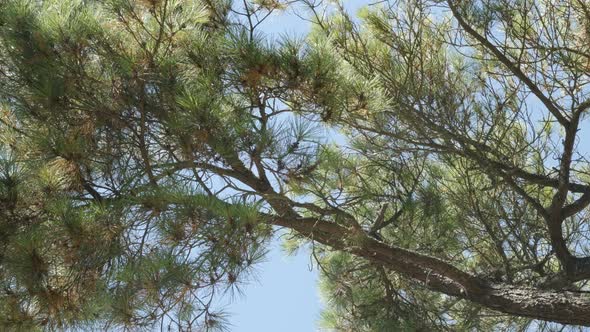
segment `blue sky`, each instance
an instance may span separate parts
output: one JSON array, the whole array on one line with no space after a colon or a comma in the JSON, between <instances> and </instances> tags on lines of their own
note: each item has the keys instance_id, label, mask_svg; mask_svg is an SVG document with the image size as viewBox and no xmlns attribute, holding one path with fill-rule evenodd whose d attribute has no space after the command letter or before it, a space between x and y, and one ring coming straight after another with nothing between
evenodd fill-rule
<instances>
[{"instance_id":1,"label":"blue sky","mask_svg":"<svg viewBox=\"0 0 590 332\"><path fill-rule=\"evenodd\" d=\"M310 270L311 262L308 251L301 250L297 255L289 256L281 250L279 241L275 241L267 257L267 261L257 266L257 280L251 282L243 288L243 295L236 298L232 304L225 308L229 315L230 328L231 332L297 332L316 331L320 313L321 303L317 286L317 270Z\"/></svg>"}]
</instances>

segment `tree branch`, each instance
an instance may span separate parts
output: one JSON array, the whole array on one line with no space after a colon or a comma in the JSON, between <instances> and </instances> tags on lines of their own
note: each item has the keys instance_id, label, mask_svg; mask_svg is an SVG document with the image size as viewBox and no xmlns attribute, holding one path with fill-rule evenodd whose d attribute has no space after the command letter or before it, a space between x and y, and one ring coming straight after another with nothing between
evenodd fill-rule
<instances>
[{"instance_id":1,"label":"tree branch","mask_svg":"<svg viewBox=\"0 0 590 332\"><path fill-rule=\"evenodd\" d=\"M471 26L466 22L463 16L459 13L458 8L454 5L454 1L448 0L447 2L453 15L458 22L461 28L480 43L487 49L518 78L527 86L530 90L543 104L562 126L566 127L569 123L569 120L564 117L560 110L539 88L520 68L517 64L513 63L511 60L486 38L480 34Z\"/></svg>"}]
</instances>

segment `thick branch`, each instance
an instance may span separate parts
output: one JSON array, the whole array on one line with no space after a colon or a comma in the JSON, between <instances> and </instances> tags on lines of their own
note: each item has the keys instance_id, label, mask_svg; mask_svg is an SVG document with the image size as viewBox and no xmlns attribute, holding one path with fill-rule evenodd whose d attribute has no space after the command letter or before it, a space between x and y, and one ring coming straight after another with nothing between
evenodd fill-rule
<instances>
[{"instance_id":1,"label":"thick branch","mask_svg":"<svg viewBox=\"0 0 590 332\"><path fill-rule=\"evenodd\" d=\"M568 276L574 276L579 269L577 266L577 259L572 255L567 246L566 240L563 236L562 225L566 217L564 213L564 206L569 192L570 174L573 153L579 120L579 113L576 113L569 124L565 126L566 131L563 146L563 152L561 156L557 191L554 195L550 206L548 210L549 215L546 219L550 235L551 243L555 251L557 257L563 266ZM574 208L584 204L588 198L584 196L584 200L575 203ZM567 210L568 213L575 211L570 205Z\"/></svg>"},{"instance_id":2,"label":"thick branch","mask_svg":"<svg viewBox=\"0 0 590 332\"><path fill-rule=\"evenodd\" d=\"M276 217L268 220L272 224L292 229L313 240L340 250L344 250L377 263L389 269L420 282L426 287L432 290L478 303L488 308L513 315L562 323L590 326L590 296L585 293L562 291L550 291L533 288L520 287L504 284L492 284L482 279L462 271L452 265L433 257L418 253L402 248L387 245L371 238L366 237L362 246L350 246L343 240L352 236L348 229L330 222L308 218L290 218Z\"/></svg>"}]
</instances>

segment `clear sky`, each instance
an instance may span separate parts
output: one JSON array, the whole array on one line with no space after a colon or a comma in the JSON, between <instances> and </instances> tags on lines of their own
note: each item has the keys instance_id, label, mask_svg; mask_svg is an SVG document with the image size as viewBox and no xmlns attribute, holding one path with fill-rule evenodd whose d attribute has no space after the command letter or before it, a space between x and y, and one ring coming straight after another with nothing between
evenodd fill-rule
<instances>
[{"instance_id":1,"label":"clear sky","mask_svg":"<svg viewBox=\"0 0 590 332\"><path fill-rule=\"evenodd\" d=\"M281 250L279 241L275 241L267 257L267 261L257 266L257 280L249 283L243 289L243 295L236 298L225 310L229 313L230 331L235 332L298 332L317 331L317 323L320 313L321 303L317 286L317 270L310 270L311 262L308 251L301 250L297 255L290 256Z\"/></svg>"},{"instance_id":2,"label":"clear sky","mask_svg":"<svg viewBox=\"0 0 590 332\"><path fill-rule=\"evenodd\" d=\"M243 295L235 298L224 310L229 314L230 330L236 332L304 332L320 331L317 324L320 316L321 304L317 282L318 274L316 269L310 270L312 263L309 250L299 250L297 254L290 256L283 252L280 246L280 240L275 240L265 262L260 264L256 268L257 280L251 282L243 287ZM271 16L261 27L263 31L271 37L277 37L281 35L293 36L305 34L309 29L309 23L302 20L291 12L287 12ZM347 0L344 5L354 13L360 7L369 3L365 0Z\"/></svg>"}]
</instances>

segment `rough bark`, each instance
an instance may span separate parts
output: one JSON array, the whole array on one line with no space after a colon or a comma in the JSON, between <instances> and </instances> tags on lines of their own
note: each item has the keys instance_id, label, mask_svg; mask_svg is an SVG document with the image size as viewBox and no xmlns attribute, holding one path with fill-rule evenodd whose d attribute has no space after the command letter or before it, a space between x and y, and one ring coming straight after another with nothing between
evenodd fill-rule
<instances>
[{"instance_id":1,"label":"rough bark","mask_svg":"<svg viewBox=\"0 0 590 332\"><path fill-rule=\"evenodd\" d=\"M590 294L581 292L545 290L540 288L524 287L500 283L493 283L463 271L448 263L433 257L390 245L365 236L359 241L355 232L336 224L311 218L273 218L269 221L275 225L290 228L313 240L339 250L344 250L377 263L386 268L418 281L431 290L474 302L491 309L513 315L567 324L590 326ZM355 244L347 243L346 239L356 237Z\"/></svg>"}]
</instances>

